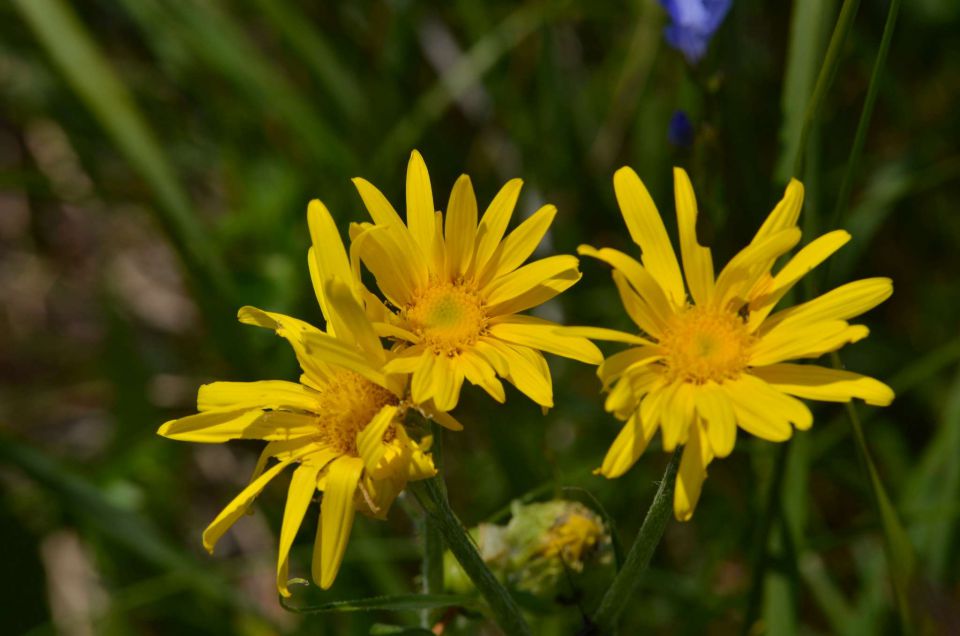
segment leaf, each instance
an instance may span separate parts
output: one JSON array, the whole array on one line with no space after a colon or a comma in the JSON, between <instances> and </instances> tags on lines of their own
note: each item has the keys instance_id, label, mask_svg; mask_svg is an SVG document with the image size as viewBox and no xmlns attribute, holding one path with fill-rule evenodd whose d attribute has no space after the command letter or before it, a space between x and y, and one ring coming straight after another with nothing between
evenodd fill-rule
<instances>
[{"instance_id":1,"label":"leaf","mask_svg":"<svg viewBox=\"0 0 960 636\"><path fill-rule=\"evenodd\" d=\"M394 611L416 611L457 606L471 608L479 608L480 604L478 597L470 595L432 594L404 594L371 597L359 599L334 601L312 606L298 607L291 605L283 597L279 597L280 604L289 611L301 614L311 614L341 612Z\"/></svg>"}]
</instances>

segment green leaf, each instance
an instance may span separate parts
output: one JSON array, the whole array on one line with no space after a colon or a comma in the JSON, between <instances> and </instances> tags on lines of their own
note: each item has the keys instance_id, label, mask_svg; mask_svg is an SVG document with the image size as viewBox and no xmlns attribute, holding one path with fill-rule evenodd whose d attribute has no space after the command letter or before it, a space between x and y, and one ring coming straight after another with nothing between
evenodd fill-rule
<instances>
[{"instance_id":1,"label":"green leaf","mask_svg":"<svg viewBox=\"0 0 960 636\"><path fill-rule=\"evenodd\" d=\"M479 608L479 600L476 596L468 595L434 594L407 594L403 595L389 595L350 600L333 601L317 605L298 607L290 604L287 599L279 597L280 604L289 611L302 614L315 614L322 613L345 612L386 611L417 611L457 606L472 608Z\"/></svg>"}]
</instances>

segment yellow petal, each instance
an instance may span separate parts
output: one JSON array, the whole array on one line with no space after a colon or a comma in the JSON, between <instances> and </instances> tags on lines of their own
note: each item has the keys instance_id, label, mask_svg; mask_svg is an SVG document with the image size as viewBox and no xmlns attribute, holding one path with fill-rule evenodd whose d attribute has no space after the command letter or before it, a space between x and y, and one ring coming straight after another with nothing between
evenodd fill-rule
<instances>
[{"instance_id":1,"label":"yellow petal","mask_svg":"<svg viewBox=\"0 0 960 636\"><path fill-rule=\"evenodd\" d=\"M316 491L317 478L320 468L314 465L301 465L294 471L289 487L283 518L279 541L279 551L277 575L277 585L279 593L286 598L291 595L287 587L288 575L288 560L289 552L307 509Z\"/></svg>"},{"instance_id":2,"label":"yellow petal","mask_svg":"<svg viewBox=\"0 0 960 636\"><path fill-rule=\"evenodd\" d=\"M675 449L678 444L686 443L689 433L695 426L695 415L692 385L683 382L673 384L673 389L665 396L661 408L661 415L660 424L664 450L671 451Z\"/></svg>"},{"instance_id":3,"label":"yellow petal","mask_svg":"<svg viewBox=\"0 0 960 636\"><path fill-rule=\"evenodd\" d=\"M364 179L359 177L352 180L368 211L375 224L385 226L405 227L402 220L388 200L376 187Z\"/></svg>"},{"instance_id":4,"label":"yellow petal","mask_svg":"<svg viewBox=\"0 0 960 636\"><path fill-rule=\"evenodd\" d=\"M706 429L707 439L714 455L721 458L730 455L735 445L737 428L735 415L732 404L723 389L713 382L709 382L701 386L695 388L693 395L696 409Z\"/></svg>"},{"instance_id":5,"label":"yellow petal","mask_svg":"<svg viewBox=\"0 0 960 636\"><path fill-rule=\"evenodd\" d=\"M634 465L649 443L656 431L656 427L643 423L636 413L624 425L605 456L601 467L594 472L610 479L621 476Z\"/></svg>"},{"instance_id":6,"label":"yellow petal","mask_svg":"<svg viewBox=\"0 0 960 636\"><path fill-rule=\"evenodd\" d=\"M578 247L578 254L592 257L607 263L622 274L646 304L653 324L650 328L642 327L646 331L655 336L659 337L675 310L668 300L663 289L650 273L638 262L626 254L610 248L603 248L598 250L588 245L582 245Z\"/></svg>"},{"instance_id":7,"label":"yellow petal","mask_svg":"<svg viewBox=\"0 0 960 636\"><path fill-rule=\"evenodd\" d=\"M785 441L792 436L793 428L790 423L792 418L807 426L812 419L807 408L798 400L788 403L778 398L774 389L763 390L762 382L747 375L742 375L737 381L725 382L722 386L734 408L738 424L743 429L753 435L769 441L778 442ZM789 397L784 394L778 394L784 398Z\"/></svg>"},{"instance_id":8,"label":"yellow petal","mask_svg":"<svg viewBox=\"0 0 960 636\"><path fill-rule=\"evenodd\" d=\"M543 304L566 290L581 279L581 275L577 268L566 269L523 290L515 286L511 293L517 294L494 305L488 305L486 309L490 316L515 314ZM521 274L526 268L537 264L533 263L516 270L511 275L505 276L502 280ZM515 280L516 284L524 281Z\"/></svg>"},{"instance_id":9,"label":"yellow petal","mask_svg":"<svg viewBox=\"0 0 960 636\"><path fill-rule=\"evenodd\" d=\"M378 478L384 476L378 467L387 450L387 445L383 440L385 434L397 415L397 406L388 405L383 407L357 435L356 443L359 456L363 459L366 471L374 477Z\"/></svg>"},{"instance_id":10,"label":"yellow petal","mask_svg":"<svg viewBox=\"0 0 960 636\"><path fill-rule=\"evenodd\" d=\"M597 327L575 326L564 327L564 333L568 335L589 338L595 340L614 342L618 342L637 345L653 345L651 341L641 336L612 329Z\"/></svg>"},{"instance_id":11,"label":"yellow petal","mask_svg":"<svg viewBox=\"0 0 960 636\"><path fill-rule=\"evenodd\" d=\"M684 449L677 477L674 498L674 510L676 519L680 521L687 521L691 519L702 490L702 486L707 474L707 466L710 460L710 455L705 434L699 425L694 425L691 429L688 441Z\"/></svg>"},{"instance_id":12,"label":"yellow petal","mask_svg":"<svg viewBox=\"0 0 960 636\"><path fill-rule=\"evenodd\" d=\"M363 308L358 302L348 285L337 277L327 279L324 287L327 300L332 312L337 318L337 329L338 337L352 342L359 346L373 364L379 366L385 362L386 356L379 338L367 316Z\"/></svg>"},{"instance_id":13,"label":"yellow petal","mask_svg":"<svg viewBox=\"0 0 960 636\"><path fill-rule=\"evenodd\" d=\"M411 239L404 241L405 228L398 228L390 226L374 226L358 235L351 244L351 259L361 259L377 281L377 285L390 302L397 306L404 306L412 302L417 291L427 284L429 272L420 246Z\"/></svg>"},{"instance_id":14,"label":"yellow petal","mask_svg":"<svg viewBox=\"0 0 960 636\"><path fill-rule=\"evenodd\" d=\"M853 398L863 399L868 405L887 406L894 400L894 392L889 386L873 378L848 371L812 365L781 363L752 369L751 373L781 391L806 399L835 402L848 402Z\"/></svg>"},{"instance_id":15,"label":"yellow petal","mask_svg":"<svg viewBox=\"0 0 960 636\"><path fill-rule=\"evenodd\" d=\"M493 280L488 286L481 290L486 299L489 308L487 313L497 313L495 308L497 304L512 300L544 282L565 272L577 272L578 262L576 258L569 255L556 255L539 260L524 266L508 274Z\"/></svg>"},{"instance_id":16,"label":"yellow petal","mask_svg":"<svg viewBox=\"0 0 960 636\"><path fill-rule=\"evenodd\" d=\"M799 326L827 321L844 320L857 316L868 311L890 297L893 291L892 282L889 278L878 277L860 280L845 284L809 301L774 314L761 327L761 334L779 326L783 328L790 324Z\"/></svg>"},{"instance_id":17,"label":"yellow petal","mask_svg":"<svg viewBox=\"0 0 960 636\"><path fill-rule=\"evenodd\" d=\"M461 175L456 182L452 190L447 208L447 213L445 233L446 259L449 276L454 279L458 276L466 273L470 264L473 254L473 248L477 231L477 218L478 214L476 198L470 178L466 175Z\"/></svg>"},{"instance_id":18,"label":"yellow petal","mask_svg":"<svg viewBox=\"0 0 960 636\"><path fill-rule=\"evenodd\" d=\"M489 279L504 275L514 270L527 260L535 251L552 223L557 211L554 205L545 205L524 221L504 239L493 255L483 272L479 273L480 284L483 285Z\"/></svg>"},{"instance_id":19,"label":"yellow petal","mask_svg":"<svg viewBox=\"0 0 960 636\"><path fill-rule=\"evenodd\" d=\"M508 374L504 377L519 390L539 405L549 408L553 406L553 399L552 382L549 369L541 354L527 347L513 345L493 338L485 337L481 339L497 352L507 368Z\"/></svg>"},{"instance_id":20,"label":"yellow petal","mask_svg":"<svg viewBox=\"0 0 960 636\"><path fill-rule=\"evenodd\" d=\"M752 333L761 324L780 300L799 280L850 240L850 234L843 230L836 230L820 237L810 243L797 252L772 279L763 293L750 299L750 311L748 327Z\"/></svg>"},{"instance_id":21,"label":"yellow petal","mask_svg":"<svg viewBox=\"0 0 960 636\"><path fill-rule=\"evenodd\" d=\"M267 484L297 458L296 454L290 458L280 462L264 472L255 479L228 504L203 532L203 544L206 550L212 553L216 544L226 531L244 514L251 503L260 493ZM301 450L300 455L306 454L307 450Z\"/></svg>"},{"instance_id":22,"label":"yellow petal","mask_svg":"<svg viewBox=\"0 0 960 636\"><path fill-rule=\"evenodd\" d=\"M750 364L757 367L798 358L815 358L838 349L849 343L854 343L866 337L869 333L869 329L862 325L849 325L842 320L793 326L789 324L763 334L751 353Z\"/></svg>"},{"instance_id":23,"label":"yellow petal","mask_svg":"<svg viewBox=\"0 0 960 636\"><path fill-rule=\"evenodd\" d=\"M383 368L384 373L389 375L396 374L402 374L406 375L414 373L420 365L420 359L427 347L420 345L415 346L408 347L394 354L392 358L387 362Z\"/></svg>"},{"instance_id":24,"label":"yellow petal","mask_svg":"<svg viewBox=\"0 0 960 636\"><path fill-rule=\"evenodd\" d=\"M785 190L784 196L764 222L751 243L757 243L777 233L789 228L795 227L801 210L804 196L804 189L802 184L795 179L791 179Z\"/></svg>"},{"instance_id":25,"label":"yellow petal","mask_svg":"<svg viewBox=\"0 0 960 636\"><path fill-rule=\"evenodd\" d=\"M449 411L456 407L464 378L462 367L458 364L458 360L445 355L435 356L434 363L431 375L432 383L432 398L437 409L441 411Z\"/></svg>"},{"instance_id":26,"label":"yellow petal","mask_svg":"<svg viewBox=\"0 0 960 636\"><path fill-rule=\"evenodd\" d=\"M411 398L415 403L422 404L432 400L434 388L433 381L434 368L435 362L438 356L432 349L424 349L418 360L418 364L412 376L410 386Z\"/></svg>"},{"instance_id":27,"label":"yellow petal","mask_svg":"<svg viewBox=\"0 0 960 636\"><path fill-rule=\"evenodd\" d=\"M280 409L298 409L315 413L319 406L315 392L298 383L274 380L247 382L215 382L203 385L198 390L197 406L199 411L231 408L238 409L266 408L275 410Z\"/></svg>"},{"instance_id":28,"label":"yellow petal","mask_svg":"<svg viewBox=\"0 0 960 636\"><path fill-rule=\"evenodd\" d=\"M357 457L341 457L328 466L325 478L318 535L319 551L315 545L313 563L313 578L322 589L329 589L337 575L349 539L354 517L354 496L364 465L363 460Z\"/></svg>"},{"instance_id":29,"label":"yellow petal","mask_svg":"<svg viewBox=\"0 0 960 636\"><path fill-rule=\"evenodd\" d=\"M434 250L435 220L434 216L435 210L428 170L419 151L413 150L407 167L406 186L407 224L411 234L420 246L424 254L432 254Z\"/></svg>"},{"instance_id":30,"label":"yellow petal","mask_svg":"<svg viewBox=\"0 0 960 636\"><path fill-rule=\"evenodd\" d=\"M470 267L470 275L483 271L502 239L514 210L523 182L519 179L512 179L505 184L491 202L480 221L475 241L474 260Z\"/></svg>"},{"instance_id":31,"label":"yellow petal","mask_svg":"<svg viewBox=\"0 0 960 636\"><path fill-rule=\"evenodd\" d=\"M612 276L623 306L628 315L641 330L648 334L661 334L664 327L664 320L653 311L648 303L635 290L629 283L625 275L617 270L613 270Z\"/></svg>"},{"instance_id":32,"label":"yellow petal","mask_svg":"<svg viewBox=\"0 0 960 636\"><path fill-rule=\"evenodd\" d=\"M360 351L338 339L322 333L311 333L305 335L304 339L307 353L320 359L328 364L346 369L359 374L374 383L389 389L393 387L393 383L388 382L386 375L372 364Z\"/></svg>"},{"instance_id":33,"label":"yellow petal","mask_svg":"<svg viewBox=\"0 0 960 636\"><path fill-rule=\"evenodd\" d=\"M472 349L464 349L459 356L461 365L465 378L473 384L481 387L498 402L504 403L506 398L503 385L497 378L493 368L481 355Z\"/></svg>"},{"instance_id":34,"label":"yellow petal","mask_svg":"<svg viewBox=\"0 0 960 636\"><path fill-rule=\"evenodd\" d=\"M765 237L761 240L753 242L733 257L718 276L713 296L722 308L735 298L746 302L748 293L762 276L768 272L773 262L779 257L794 247L801 238L801 233L799 229L792 227Z\"/></svg>"},{"instance_id":35,"label":"yellow petal","mask_svg":"<svg viewBox=\"0 0 960 636\"><path fill-rule=\"evenodd\" d=\"M682 260L687 283L692 297L697 304L705 304L711 297L714 284L714 275L711 251L699 245L696 232L697 205L693 188L686 172L680 168L674 168L674 183L677 219L679 232Z\"/></svg>"},{"instance_id":36,"label":"yellow petal","mask_svg":"<svg viewBox=\"0 0 960 636\"><path fill-rule=\"evenodd\" d=\"M434 420L441 426L449 430L455 431L459 431L463 430L463 425L455 418L448 413L439 410L430 402L419 405L420 409L428 419Z\"/></svg>"},{"instance_id":37,"label":"yellow petal","mask_svg":"<svg viewBox=\"0 0 960 636\"><path fill-rule=\"evenodd\" d=\"M281 337L287 340L293 349L299 363L304 372L313 378L322 379L329 377L329 368L321 361L307 354L304 344L304 335L312 333L322 333L319 329L301 320L281 314L272 312L267 312L251 306L244 306L238 312L238 319L241 323L253 325L273 330Z\"/></svg>"},{"instance_id":38,"label":"yellow petal","mask_svg":"<svg viewBox=\"0 0 960 636\"><path fill-rule=\"evenodd\" d=\"M663 351L657 346L644 345L639 347L634 347L610 356L603 361L598 368L597 373L605 387L618 378L630 369L635 369L652 363L663 358Z\"/></svg>"},{"instance_id":39,"label":"yellow petal","mask_svg":"<svg viewBox=\"0 0 960 636\"><path fill-rule=\"evenodd\" d=\"M524 346L595 365L603 361L602 352L591 342L585 338L564 334L556 323L530 316L511 316L506 318L499 319L488 327L488 331L492 336L511 343Z\"/></svg>"},{"instance_id":40,"label":"yellow petal","mask_svg":"<svg viewBox=\"0 0 960 636\"><path fill-rule=\"evenodd\" d=\"M353 276L348 258L337 227L327 208L318 200L313 200L309 203L307 213L309 230L313 246L308 254L314 267L311 267L311 275L316 295L322 311L329 321L328 308L323 287L324 282L337 277L345 283L353 282ZM355 293L351 286L350 293Z\"/></svg>"},{"instance_id":41,"label":"yellow petal","mask_svg":"<svg viewBox=\"0 0 960 636\"><path fill-rule=\"evenodd\" d=\"M220 443L234 439L249 439L276 440L295 439L312 435L316 428L316 420L314 416L276 411L266 412L259 409L248 410L227 408L208 411L166 422L157 431L159 435L175 440L199 443Z\"/></svg>"},{"instance_id":42,"label":"yellow petal","mask_svg":"<svg viewBox=\"0 0 960 636\"><path fill-rule=\"evenodd\" d=\"M632 240L641 248L643 265L658 282L675 307L681 307L687 304L683 281L678 263L661 217L651 197L637 174L629 166L618 169L614 176L614 187L617 200Z\"/></svg>"}]
</instances>

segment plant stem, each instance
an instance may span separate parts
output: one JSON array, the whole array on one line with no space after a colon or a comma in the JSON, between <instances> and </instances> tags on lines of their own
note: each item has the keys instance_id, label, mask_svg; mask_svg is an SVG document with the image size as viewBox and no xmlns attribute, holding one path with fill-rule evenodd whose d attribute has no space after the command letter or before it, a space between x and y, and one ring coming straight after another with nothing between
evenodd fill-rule
<instances>
[{"instance_id":1,"label":"plant stem","mask_svg":"<svg viewBox=\"0 0 960 636\"><path fill-rule=\"evenodd\" d=\"M409 487L429 516L433 519L451 551L476 588L486 600L498 625L507 636L526 636L531 633L515 601L487 567L480 556L472 540L449 505L442 477L411 483Z\"/></svg>"},{"instance_id":2,"label":"plant stem","mask_svg":"<svg viewBox=\"0 0 960 636\"><path fill-rule=\"evenodd\" d=\"M443 593L444 579L443 562L444 548L443 537L437 523L430 514L425 514L423 521L424 553L421 572L423 593L428 595L439 594ZM442 471L443 460L442 437L442 428L434 422L431 422L433 441L431 448L431 453L436 469ZM429 609L424 609L421 614L421 626L427 628L431 627L433 620L433 611Z\"/></svg>"},{"instance_id":3,"label":"plant stem","mask_svg":"<svg viewBox=\"0 0 960 636\"><path fill-rule=\"evenodd\" d=\"M897 0L891 0L881 40L875 61L851 151L849 156L833 214L831 227L839 226L848 204L857 167L862 152L877 96L880 82L879 80L886 62L901 2Z\"/></svg>"},{"instance_id":4,"label":"plant stem","mask_svg":"<svg viewBox=\"0 0 960 636\"><path fill-rule=\"evenodd\" d=\"M828 90L834 81L839 65L839 57L853 23L859 4L859 0L844 0L837 22L834 28L821 70L817 78L812 96L807 104L794 163L794 176L799 178L803 171L803 165L808 138Z\"/></svg>"},{"instance_id":5,"label":"plant stem","mask_svg":"<svg viewBox=\"0 0 960 636\"><path fill-rule=\"evenodd\" d=\"M672 511L672 498L682 449L677 448L666 468L665 472L639 532L619 572L601 600L600 605L592 619L593 633L608 634L613 633L618 618L632 597L640 581L663 534Z\"/></svg>"}]
</instances>

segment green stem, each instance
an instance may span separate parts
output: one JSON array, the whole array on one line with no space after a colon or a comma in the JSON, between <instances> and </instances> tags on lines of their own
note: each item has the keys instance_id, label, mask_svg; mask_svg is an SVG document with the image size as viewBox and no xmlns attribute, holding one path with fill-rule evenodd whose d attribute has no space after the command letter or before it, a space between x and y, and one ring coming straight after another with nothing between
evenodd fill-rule
<instances>
[{"instance_id":1,"label":"green stem","mask_svg":"<svg viewBox=\"0 0 960 636\"><path fill-rule=\"evenodd\" d=\"M837 198L832 220L831 227L838 227L848 204L856 171L866 138L866 134L869 127L880 84L880 80L889 50L901 2L897 0L891 0L881 40L873 68L869 85L855 135L853 145L846 166L842 183Z\"/></svg>"},{"instance_id":2,"label":"green stem","mask_svg":"<svg viewBox=\"0 0 960 636\"><path fill-rule=\"evenodd\" d=\"M794 175L799 178L803 170L803 164L808 138L813 125L818 115L826 94L835 79L839 64L839 57L853 23L859 4L859 0L844 0L837 22L834 28L821 70L818 76L813 93L805 111L797 152L794 162Z\"/></svg>"},{"instance_id":3,"label":"green stem","mask_svg":"<svg viewBox=\"0 0 960 636\"><path fill-rule=\"evenodd\" d=\"M424 553L422 565L422 592L428 595L439 594L443 593L444 579L443 563L444 547L443 537L439 525L430 514L425 514L423 523L424 545ZM431 422L433 441L431 452L435 466L438 471L442 470L443 459L442 438L442 428L435 423ZM427 628L433 624L433 611L426 609L421 614L421 626Z\"/></svg>"},{"instance_id":4,"label":"green stem","mask_svg":"<svg viewBox=\"0 0 960 636\"><path fill-rule=\"evenodd\" d=\"M442 477L435 477L431 479L413 483L408 485L426 512L434 521L449 548L477 589L486 600L498 625L507 636L526 636L531 633L515 601L486 566L471 539L449 504Z\"/></svg>"},{"instance_id":5,"label":"green stem","mask_svg":"<svg viewBox=\"0 0 960 636\"><path fill-rule=\"evenodd\" d=\"M613 633L618 618L633 596L640 581L663 534L672 511L672 501L678 467L683 450L678 448L672 456L639 532L621 568L610 587L604 595L597 610L592 619L593 633L608 634Z\"/></svg>"}]
</instances>

